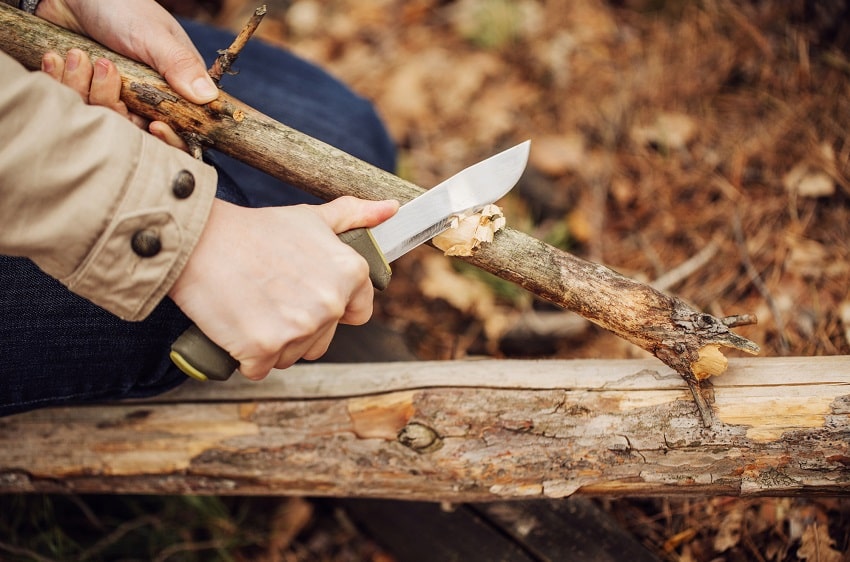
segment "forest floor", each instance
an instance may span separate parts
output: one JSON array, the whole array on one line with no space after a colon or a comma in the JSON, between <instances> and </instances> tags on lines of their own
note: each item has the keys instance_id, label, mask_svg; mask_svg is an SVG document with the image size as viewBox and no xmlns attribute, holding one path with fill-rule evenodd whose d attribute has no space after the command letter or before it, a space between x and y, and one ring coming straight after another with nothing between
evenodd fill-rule
<instances>
[{"instance_id":1,"label":"forest floor","mask_svg":"<svg viewBox=\"0 0 850 562\"><path fill-rule=\"evenodd\" d=\"M736 331L762 346L762 356L850 354L850 19L846 2L685 0L268 0L268 12L255 37L284 47L328 70L374 103L399 147L399 174L422 187L432 186L466 166L525 139L532 139L531 166L518 187L501 202L510 226L642 281L662 281L665 290L716 316L753 312L759 322ZM376 317L405 335L420 359L451 359L471 356L579 358L644 357L645 352L607 332L558 312L521 290L453 263L424 247L397 261L391 287L377 298ZM602 500L598 502L661 560L710 562L716 560L847 561L850 550L850 501L828 498L682 499ZM263 556L245 557L234 551L231 559L296 560L394 560L348 526L317 516L322 510L308 500L279 500L272 511L277 533L256 540L265 547ZM255 2L163 0L171 10L238 31L256 6ZM511 329L534 310L562 318L546 333ZM230 499L215 507L236 509Z\"/></svg>"},{"instance_id":2,"label":"forest floor","mask_svg":"<svg viewBox=\"0 0 850 562\"><path fill-rule=\"evenodd\" d=\"M850 354L850 35L850 14L846 2L620 0L606 2L587 0L372 0L271 2L259 35L323 66L375 104L400 148L400 175L426 188L496 151L526 139L532 139L530 170L503 204L509 225L636 279L663 282L666 290L719 317L740 313L756 313L759 324L737 330L762 346L764 356ZM615 358L645 356L645 352L608 333L563 314L552 331L531 333L511 329L532 310L548 312L552 308L512 286L462 267L454 267L428 247L398 260L392 286L378 298L377 316L404 333L421 359L463 358L471 355ZM850 504L831 499L608 500L602 503L651 550L664 560L841 560L850 549ZM254 4L231 0L212 19L237 31L246 20Z\"/></svg>"}]
</instances>

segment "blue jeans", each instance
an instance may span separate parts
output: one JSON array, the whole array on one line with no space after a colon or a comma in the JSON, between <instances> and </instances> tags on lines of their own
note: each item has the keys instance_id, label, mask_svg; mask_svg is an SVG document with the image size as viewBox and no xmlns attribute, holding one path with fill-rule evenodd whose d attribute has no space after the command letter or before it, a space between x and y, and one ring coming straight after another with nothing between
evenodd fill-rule
<instances>
[{"instance_id":1,"label":"blue jeans","mask_svg":"<svg viewBox=\"0 0 850 562\"><path fill-rule=\"evenodd\" d=\"M149 396L174 388L186 379L168 360L169 346L191 323L168 298L143 322L125 322L72 293L25 258L0 257L0 416L46 406ZM247 45L234 66L239 75L223 77L222 84L227 92L281 122L386 170L394 169L395 148L371 105L320 69L285 52L254 40ZM219 170L218 197L244 205L267 206L319 201L306 193L221 154L209 150L207 160ZM211 65L217 50L231 45L232 34L191 22L182 22L195 44Z\"/></svg>"}]
</instances>

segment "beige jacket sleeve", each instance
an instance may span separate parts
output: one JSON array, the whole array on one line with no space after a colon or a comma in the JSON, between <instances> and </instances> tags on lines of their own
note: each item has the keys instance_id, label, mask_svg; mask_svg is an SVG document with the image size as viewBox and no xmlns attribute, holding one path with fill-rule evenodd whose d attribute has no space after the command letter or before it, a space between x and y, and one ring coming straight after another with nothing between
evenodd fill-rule
<instances>
[{"instance_id":1,"label":"beige jacket sleeve","mask_svg":"<svg viewBox=\"0 0 850 562\"><path fill-rule=\"evenodd\" d=\"M147 134L111 110L86 105L75 92L39 72L29 72L4 53L0 52L0 245L0 254L29 257L44 271L76 293L126 320L139 320L147 316L166 294L180 273L204 228L215 193L217 176L213 168Z\"/></svg>"}]
</instances>

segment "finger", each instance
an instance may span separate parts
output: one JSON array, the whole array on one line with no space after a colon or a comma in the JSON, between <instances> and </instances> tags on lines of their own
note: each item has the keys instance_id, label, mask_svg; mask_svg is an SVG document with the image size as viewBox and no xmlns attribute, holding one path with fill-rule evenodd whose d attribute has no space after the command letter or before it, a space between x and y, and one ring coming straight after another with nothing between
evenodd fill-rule
<instances>
[{"instance_id":1,"label":"finger","mask_svg":"<svg viewBox=\"0 0 850 562\"><path fill-rule=\"evenodd\" d=\"M318 359L326 350L333 336L337 323L334 321L326 324L320 329L310 335L289 342L281 351L274 365L274 368L281 369L287 369L303 358L308 359Z\"/></svg>"},{"instance_id":2,"label":"finger","mask_svg":"<svg viewBox=\"0 0 850 562\"><path fill-rule=\"evenodd\" d=\"M151 122L144 117L134 113L128 113L128 119L134 124L138 127L144 130L148 130L148 128Z\"/></svg>"},{"instance_id":3,"label":"finger","mask_svg":"<svg viewBox=\"0 0 850 562\"><path fill-rule=\"evenodd\" d=\"M318 336L304 353L302 357L307 360L316 360L323 356L327 351L334 337L338 323L334 323L326 329Z\"/></svg>"},{"instance_id":4,"label":"finger","mask_svg":"<svg viewBox=\"0 0 850 562\"><path fill-rule=\"evenodd\" d=\"M269 374L272 368L285 369L290 367L301 358L313 344L319 335L313 335L289 341L283 347L272 353L265 353L240 360L239 370L246 378L256 381L261 380Z\"/></svg>"},{"instance_id":5,"label":"finger","mask_svg":"<svg viewBox=\"0 0 850 562\"><path fill-rule=\"evenodd\" d=\"M79 49L72 49L67 52L62 80L62 83L70 87L79 93L84 101L88 102L93 72L93 68L88 55Z\"/></svg>"},{"instance_id":6,"label":"finger","mask_svg":"<svg viewBox=\"0 0 850 562\"><path fill-rule=\"evenodd\" d=\"M247 356L233 355L240 363L238 369L242 375L251 380L256 381L261 380L267 376L278 360L282 350L278 349L274 351L270 350L263 350L256 354L251 354Z\"/></svg>"},{"instance_id":7,"label":"finger","mask_svg":"<svg viewBox=\"0 0 850 562\"><path fill-rule=\"evenodd\" d=\"M149 128L150 133L171 146L187 152L189 149L188 145L183 138L178 135L169 125L161 121L154 121L150 123Z\"/></svg>"},{"instance_id":8,"label":"finger","mask_svg":"<svg viewBox=\"0 0 850 562\"><path fill-rule=\"evenodd\" d=\"M366 323L371 317L373 312L374 294L374 289L370 281L367 281L356 288L352 294L347 307L339 322L343 324L352 325L361 325Z\"/></svg>"},{"instance_id":9,"label":"finger","mask_svg":"<svg viewBox=\"0 0 850 562\"><path fill-rule=\"evenodd\" d=\"M44 54L42 58L42 70L56 80L61 82L64 71L65 61L59 54L51 51Z\"/></svg>"},{"instance_id":10,"label":"finger","mask_svg":"<svg viewBox=\"0 0 850 562\"><path fill-rule=\"evenodd\" d=\"M113 63L107 59L102 58L95 61L89 96L89 103L93 105L99 105L112 109L125 117L129 117L129 113L125 104L120 100L121 86L121 78L117 69Z\"/></svg>"},{"instance_id":11,"label":"finger","mask_svg":"<svg viewBox=\"0 0 850 562\"><path fill-rule=\"evenodd\" d=\"M370 201L347 196L343 196L328 203L312 207L333 230L336 234L360 227L374 227L395 214L399 207L399 203L393 200L377 201Z\"/></svg>"},{"instance_id":12,"label":"finger","mask_svg":"<svg viewBox=\"0 0 850 562\"><path fill-rule=\"evenodd\" d=\"M253 381L260 381L267 377L274 366L274 362L268 359L261 362L257 361L247 362L242 362L237 370L246 378Z\"/></svg>"}]
</instances>

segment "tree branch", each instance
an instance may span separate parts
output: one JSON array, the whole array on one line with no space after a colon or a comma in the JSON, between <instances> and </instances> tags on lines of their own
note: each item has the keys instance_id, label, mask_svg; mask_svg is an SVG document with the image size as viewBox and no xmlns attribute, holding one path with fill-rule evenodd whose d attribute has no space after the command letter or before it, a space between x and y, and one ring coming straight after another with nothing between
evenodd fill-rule
<instances>
[{"instance_id":1,"label":"tree branch","mask_svg":"<svg viewBox=\"0 0 850 562\"><path fill-rule=\"evenodd\" d=\"M219 55L208 72L217 85L225 73L229 73L232 65L236 60L244 47L252 36L261 22L267 11L265 4L256 9L250 19L227 49L219 51Z\"/></svg>"}]
</instances>

